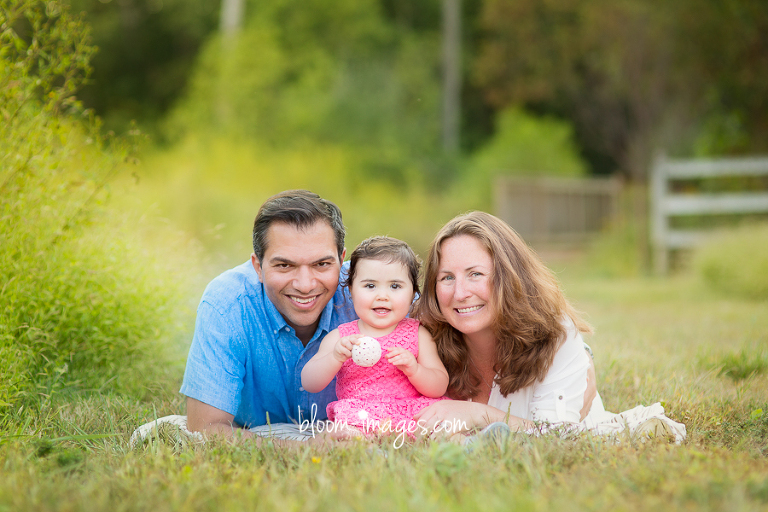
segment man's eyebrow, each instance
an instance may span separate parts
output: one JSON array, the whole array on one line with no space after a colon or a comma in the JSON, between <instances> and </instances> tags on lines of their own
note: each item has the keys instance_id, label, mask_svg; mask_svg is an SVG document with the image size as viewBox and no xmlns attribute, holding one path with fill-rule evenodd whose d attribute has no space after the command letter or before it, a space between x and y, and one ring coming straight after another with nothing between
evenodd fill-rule
<instances>
[{"instance_id":1,"label":"man's eyebrow","mask_svg":"<svg viewBox=\"0 0 768 512\"><path fill-rule=\"evenodd\" d=\"M268 261L272 264L281 263L292 265L296 265L296 262L287 258L279 256L274 256ZM329 255L317 259L317 260L311 262L310 265L330 260L335 260L335 255Z\"/></svg>"}]
</instances>

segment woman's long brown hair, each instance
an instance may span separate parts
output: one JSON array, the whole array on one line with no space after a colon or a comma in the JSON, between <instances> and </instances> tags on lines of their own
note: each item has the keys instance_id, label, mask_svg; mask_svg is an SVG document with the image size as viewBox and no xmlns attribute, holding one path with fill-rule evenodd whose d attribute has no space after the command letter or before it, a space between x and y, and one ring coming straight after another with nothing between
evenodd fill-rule
<instances>
[{"instance_id":1,"label":"woman's long brown hair","mask_svg":"<svg viewBox=\"0 0 768 512\"><path fill-rule=\"evenodd\" d=\"M495 381L504 397L545 378L560 344L566 339L566 327L563 323L569 317L581 332L591 332L591 327L582 320L564 296L554 275L511 227L496 217L485 212L471 212L456 217L442 228L431 245L425 267L425 278L423 292L416 305L415 315L433 335L440 356L450 376L448 394L457 399L466 399L476 396L481 381L479 375L469 365L469 349L463 334L448 324L440 309L436 295L436 286L443 241L453 237L467 235L476 238L491 256L493 263L490 306L493 311L493 329L496 339L496 355L493 367L497 375Z\"/></svg>"}]
</instances>

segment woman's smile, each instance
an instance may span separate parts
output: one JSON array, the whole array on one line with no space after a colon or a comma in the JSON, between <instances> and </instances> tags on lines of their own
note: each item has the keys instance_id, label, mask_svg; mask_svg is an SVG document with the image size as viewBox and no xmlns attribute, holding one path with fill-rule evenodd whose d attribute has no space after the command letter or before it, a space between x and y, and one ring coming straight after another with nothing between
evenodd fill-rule
<instances>
[{"instance_id":1,"label":"woman's smile","mask_svg":"<svg viewBox=\"0 0 768 512\"><path fill-rule=\"evenodd\" d=\"M463 308L456 308L456 311L460 314L466 314L474 312L484 307L483 305L477 305L479 306L474 306Z\"/></svg>"}]
</instances>

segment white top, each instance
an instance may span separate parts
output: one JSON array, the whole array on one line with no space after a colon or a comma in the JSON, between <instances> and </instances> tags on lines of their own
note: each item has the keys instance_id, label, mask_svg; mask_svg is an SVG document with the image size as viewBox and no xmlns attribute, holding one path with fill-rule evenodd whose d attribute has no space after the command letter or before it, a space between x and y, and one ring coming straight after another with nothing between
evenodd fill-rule
<instances>
[{"instance_id":1,"label":"white top","mask_svg":"<svg viewBox=\"0 0 768 512\"><path fill-rule=\"evenodd\" d=\"M504 397L496 383L493 387L487 404L515 416L529 420L553 423L558 422L579 422L587 384L587 374L589 366L589 357L586 352L581 334L570 318L566 321L567 338L556 353L552 364L544 379Z\"/></svg>"},{"instance_id":2,"label":"white top","mask_svg":"<svg viewBox=\"0 0 768 512\"><path fill-rule=\"evenodd\" d=\"M585 351L582 336L569 318L565 323L567 331L567 339L557 351L550 369L544 379L505 397L501 395L499 387L494 384L488 404L514 416L529 420L553 424L570 423L569 427L560 432L563 436L573 432L590 430L591 434L617 438L625 433L644 435L649 432L671 437L677 445L682 443L687 435L685 425L674 421L667 417L659 402L647 407L639 406L618 414L606 412L599 393L594 399L589 413L583 421L579 422L580 414L587 385L587 374L589 367L589 357ZM664 426L663 434L658 434L659 430L653 430L660 421ZM535 436L545 432L534 428L528 431ZM650 420L658 422L653 424Z\"/></svg>"}]
</instances>

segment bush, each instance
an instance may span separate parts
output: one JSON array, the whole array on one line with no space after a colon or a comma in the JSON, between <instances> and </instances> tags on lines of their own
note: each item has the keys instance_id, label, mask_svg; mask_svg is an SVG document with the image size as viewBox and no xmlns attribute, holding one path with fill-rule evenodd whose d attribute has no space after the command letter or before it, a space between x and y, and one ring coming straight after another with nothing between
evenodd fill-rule
<instances>
[{"instance_id":1,"label":"bush","mask_svg":"<svg viewBox=\"0 0 768 512\"><path fill-rule=\"evenodd\" d=\"M564 121L546 117L535 117L516 107L511 107L499 113L497 130L492 139L472 157L471 165L475 170L486 174L503 173L522 175L542 175L560 177L578 177L586 175L587 171L586 165L579 155L577 146L574 141L572 127Z\"/></svg>"},{"instance_id":2,"label":"bush","mask_svg":"<svg viewBox=\"0 0 768 512\"><path fill-rule=\"evenodd\" d=\"M587 166L580 156L577 146L574 141L572 128L567 122L549 117L537 117L517 107L509 107L498 114L496 132L487 144L472 154L465 163L459 179L453 188L458 204L466 205L470 208L491 211L493 206L492 201L492 192L497 177L503 175L535 177L562 177L571 178L585 176L587 172Z\"/></svg>"},{"instance_id":3,"label":"bush","mask_svg":"<svg viewBox=\"0 0 768 512\"><path fill-rule=\"evenodd\" d=\"M99 133L98 123L81 110L73 94L88 72L88 60L93 51L88 42L88 28L56 1L14 0L3 2L0 37L0 251L0 398L0 407L7 407L24 398L41 394L46 396L63 387L83 389L111 389L138 394L145 390L142 381L150 381L169 367L170 353L161 343L173 328L179 294L170 267L140 248L142 223L126 219L107 207L107 186L130 153L130 140L105 140Z\"/></svg>"},{"instance_id":4,"label":"bush","mask_svg":"<svg viewBox=\"0 0 768 512\"><path fill-rule=\"evenodd\" d=\"M694 257L694 267L706 283L717 290L730 294L752 299L768 299L768 224L752 224L715 235L697 250Z\"/></svg>"}]
</instances>

